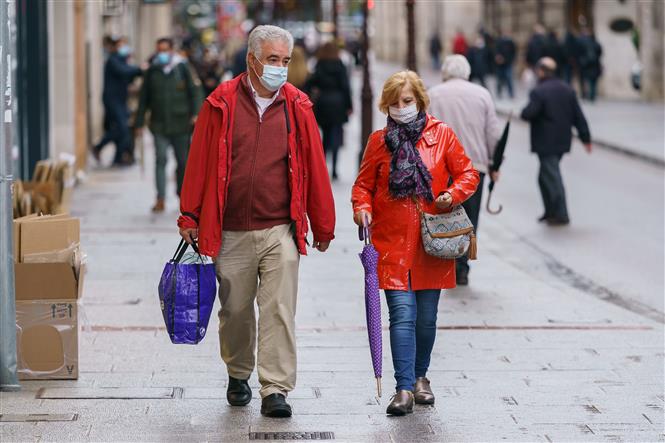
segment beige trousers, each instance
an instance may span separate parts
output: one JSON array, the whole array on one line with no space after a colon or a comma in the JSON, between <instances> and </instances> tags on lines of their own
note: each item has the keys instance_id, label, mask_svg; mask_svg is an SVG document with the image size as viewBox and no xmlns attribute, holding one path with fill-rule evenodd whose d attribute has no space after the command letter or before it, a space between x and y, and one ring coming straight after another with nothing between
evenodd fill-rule
<instances>
[{"instance_id":1,"label":"beige trousers","mask_svg":"<svg viewBox=\"0 0 665 443\"><path fill-rule=\"evenodd\" d=\"M297 362L295 336L295 319L298 278L299 254L289 225L280 225L269 229L253 231L237 231L223 232L222 246L216 261L216 270L220 285L219 294L221 303L219 332L221 357L227 366L228 374L233 378L248 379L257 363L259 381L261 385L260 393L262 398L275 393L287 394L295 388ZM255 299L258 306L258 351L255 359L255 351L257 347L257 323L255 315Z\"/></svg>"}]
</instances>

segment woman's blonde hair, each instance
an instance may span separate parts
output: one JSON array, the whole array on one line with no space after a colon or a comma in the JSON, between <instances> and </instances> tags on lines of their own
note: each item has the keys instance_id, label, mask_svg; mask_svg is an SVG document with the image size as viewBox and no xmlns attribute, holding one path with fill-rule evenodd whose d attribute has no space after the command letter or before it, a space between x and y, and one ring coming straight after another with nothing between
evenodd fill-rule
<instances>
[{"instance_id":1,"label":"woman's blonde hair","mask_svg":"<svg viewBox=\"0 0 665 443\"><path fill-rule=\"evenodd\" d=\"M389 77L384 84L379 104L379 110L385 114L389 114L389 107L398 103L401 92L404 86L409 83L413 91L414 97L416 98L417 106L419 111L428 109L429 103L429 99L424 85L418 74L413 71L405 70L396 73Z\"/></svg>"}]
</instances>

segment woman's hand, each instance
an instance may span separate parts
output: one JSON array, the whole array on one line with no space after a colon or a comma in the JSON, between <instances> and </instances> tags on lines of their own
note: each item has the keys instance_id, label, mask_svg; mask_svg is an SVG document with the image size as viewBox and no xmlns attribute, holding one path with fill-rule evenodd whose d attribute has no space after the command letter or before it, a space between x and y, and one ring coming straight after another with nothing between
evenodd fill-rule
<instances>
[{"instance_id":1,"label":"woman's hand","mask_svg":"<svg viewBox=\"0 0 665 443\"><path fill-rule=\"evenodd\" d=\"M439 196L435 201L435 204L437 208L442 210L445 209L449 208L452 204L452 196L449 192L445 192Z\"/></svg>"},{"instance_id":2,"label":"woman's hand","mask_svg":"<svg viewBox=\"0 0 665 443\"><path fill-rule=\"evenodd\" d=\"M365 226L365 222L368 227L370 225L372 221L372 214L364 210L361 210L354 214L354 222L359 226Z\"/></svg>"}]
</instances>

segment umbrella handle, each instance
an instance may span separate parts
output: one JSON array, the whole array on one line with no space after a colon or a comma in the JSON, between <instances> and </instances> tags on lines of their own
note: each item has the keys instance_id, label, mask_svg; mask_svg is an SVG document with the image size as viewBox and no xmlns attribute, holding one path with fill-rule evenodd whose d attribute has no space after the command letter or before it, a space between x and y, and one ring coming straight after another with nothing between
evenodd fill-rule
<instances>
[{"instance_id":1,"label":"umbrella handle","mask_svg":"<svg viewBox=\"0 0 665 443\"><path fill-rule=\"evenodd\" d=\"M365 245L369 245L371 242L371 237L368 220L366 215L365 214L363 221L363 226L362 228Z\"/></svg>"},{"instance_id":2,"label":"umbrella handle","mask_svg":"<svg viewBox=\"0 0 665 443\"><path fill-rule=\"evenodd\" d=\"M497 210L493 210L490 208L490 204L492 195L492 191L490 190L488 197L488 199L486 205L486 209L489 213L494 215L498 214L502 211L503 207L500 203Z\"/></svg>"}]
</instances>

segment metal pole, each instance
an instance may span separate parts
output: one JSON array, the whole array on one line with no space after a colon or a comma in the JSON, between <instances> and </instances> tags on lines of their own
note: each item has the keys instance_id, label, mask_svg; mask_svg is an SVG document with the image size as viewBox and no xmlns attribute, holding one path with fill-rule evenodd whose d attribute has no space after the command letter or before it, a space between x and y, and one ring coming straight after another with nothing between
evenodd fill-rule
<instances>
[{"instance_id":1,"label":"metal pole","mask_svg":"<svg viewBox=\"0 0 665 443\"><path fill-rule=\"evenodd\" d=\"M12 162L14 107L13 75L15 62L14 45L15 4L13 0L0 0L0 67L0 125L0 274L4 277L0 277L0 390L11 391L20 389L17 376L16 323L13 258L13 230L12 226L13 210L11 185L13 180L12 173Z\"/></svg>"},{"instance_id":2,"label":"metal pole","mask_svg":"<svg viewBox=\"0 0 665 443\"><path fill-rule=\"evenodd\" d=\"M415 23L414 12L415 0L406 0L407 16L407 39L408 43L407 54L407 68L413 71L417 71L416 55L415 34Z\"/></svg>"},{"instance_id":3,"label":"metal pole","mask_svg":"<svg viewBox=\"0 0 665 443\"><path fill-rule=\"evenodd\" d=\"M366 144L372 130L373 112L372 105L373 99L370 78L370 73L369 58L368 54L370 45L368 33L368 22L369 16L368 1L364 0L363 5L362 51L363 81L361 96L362 115L361 126L361 149L359 153L359 165L362 160Z\"/></svg>"}]
</instances>

